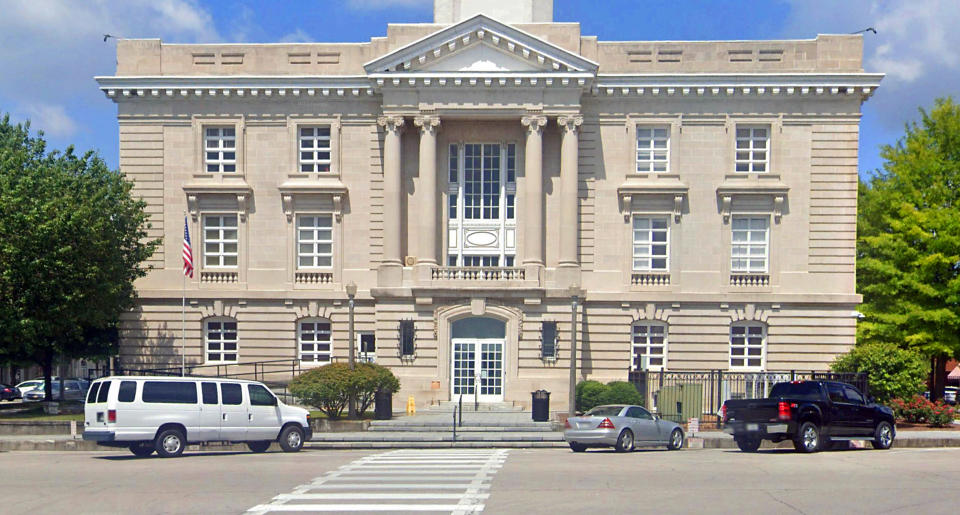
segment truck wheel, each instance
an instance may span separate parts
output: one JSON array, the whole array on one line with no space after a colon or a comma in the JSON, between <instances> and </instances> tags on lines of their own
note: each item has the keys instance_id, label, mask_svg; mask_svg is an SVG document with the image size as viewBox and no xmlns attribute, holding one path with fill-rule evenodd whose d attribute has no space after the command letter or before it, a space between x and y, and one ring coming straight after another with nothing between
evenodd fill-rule
<instances>
[{"instance_id":1,"label":"truck wheel","mask_svg":"<svg viewBox=\"0 0 960 515\"><path fill-rule=\"evenodd\" d=\"M801 424L795 442L795 449L800 452L811 453L819 451L822 445L820 430L816 424L808 421Z\"/></svg>"},{"instance_id":2,"label":"truck wheel","mask_svg":"<svg viewBox=\"0 0 960 515\"><path fill-rule=\"evenodd\" d=\"M250 442L247 442L247 445L250 450L255 453L262 453L266 451L269 447L271 443L270 441L254 441Z\"/></svg>"},{"instance_id":3,"label":"truck wheel","mask_svg":"<svg viewBox=\"0 0 960 515\"><path fill-rule=\"evenodd\" d=\"M168 429L161 432L156 438L154 446L159 456L164 458L179 457L183 452L186 445L186 439L182 432L177 429Z\"/></svg>"},{"instance_id":4,"label":"truck wheel","mask_svg":"<svg viewBox=\"0 0 960 515\"><path fill-rule=\"evenodd\" d=\"M874 449L884 450L891 448L894 438L894 433L893 428L889 422L882 421L875 427L874 439L872 442Z\"/></svg>"},{"instance_id":5,"label":"truck wheel","mask_svg":"<svg viewBox=\"0 0 960 515\"><path fill-rule=\"evenodd\" d=\"M304 432L301 428L295 425L288 425L281 433L279 439L279 444L284 452L296 452L300 451L303 445Z\"/></svg>"},{"instance_id":6,"label":"truck wheel","mask_svg":"<svg viewBox=\"0 0 960 515\"><path fill-rule=\"evenodd\" d=\"M761 439L754 437L742 437L734 439L739 449L744 452L756 452L759 448L761 444Z\"/></svg>"},{"instance_id":7,"label":"truck wheel","mask_svg":"<svg viewBox=\"0 0 960 515\"><path fill-rule=\"evenodd\" d=\"M629 452L633 450L634 442L634 438L632 432L628 429L624 429L620 434L617 440L615 448L616 452Z\"/></svg>"},{"instance_id":8,"label":"truck wheel","mask_svg":"<svg viewBox=\"0 0 960 515\"><path fill-rule=\"evenodd\" d=\"M574 442L570 442L569 445L573 452L583 452L586 450L586 446L582 444L579 444Z\"/></svg>"},{"instance_id":9,"label":"truck wheel","mask_svg":"<svg viewBox=\"0 0 960 515\"><path fill-rule=\"evenodd\" d=\"M677 450L682 448L684 443L684 436L683 431L679 428L675 428L672 432L667 447L668 450Z\"/></svg>"},{"instance_id":10,"label":"truck wheel","mask_svg":"<svg viewBox=\"0 0 960 515\"><path fill-rule=\"evenodd\" d=\"M150 443L135 443L130 445L129 450L136 456L142 458L148 457L155 451L154 446Z\"/></svg>"}]
</instances>

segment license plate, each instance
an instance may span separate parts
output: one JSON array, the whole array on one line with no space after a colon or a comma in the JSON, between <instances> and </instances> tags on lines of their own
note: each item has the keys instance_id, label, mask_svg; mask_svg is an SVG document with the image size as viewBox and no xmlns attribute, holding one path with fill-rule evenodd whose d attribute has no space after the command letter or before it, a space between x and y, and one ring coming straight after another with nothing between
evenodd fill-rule
<instances>
[{"instance_id":1,"label":"license plate","mask_svg":"<svg viewBox=\"0 0 960 515\"><path fill-rule=\"evenodd\" d=\"M98 412L96 416L97 420L97 422L103 422L104 416L103 417L103 412Z\"/></svg>"},{"instance_id":2,"label":"license plate","mask_svg":"<svg viewBox=\"0 0 960 515\"><path fill-rule=\"evenodd\" d=\"M759 429L759 425L754 423L752 424L746 424L746 429L749 431L758 431Z\"/></svg>"}]
</instances>

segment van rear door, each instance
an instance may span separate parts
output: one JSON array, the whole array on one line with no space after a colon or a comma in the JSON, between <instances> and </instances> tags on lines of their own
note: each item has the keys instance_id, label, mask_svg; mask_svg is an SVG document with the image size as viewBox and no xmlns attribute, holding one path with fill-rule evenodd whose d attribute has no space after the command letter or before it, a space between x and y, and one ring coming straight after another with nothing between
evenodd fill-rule
<instances>
[{"instance_id":1,"label":"van rear door","mask_svg":"<svg viewBox=\"0 0 960 515\"><path fill-rule=\"evenodd\" d=\"M101 387L109 390L110 380L100 380L93 383L87 393L84 409L85 429L104 430L106 427L107 414L106 403L98 403L98 396Z\"/></svg>"}]
</instances>

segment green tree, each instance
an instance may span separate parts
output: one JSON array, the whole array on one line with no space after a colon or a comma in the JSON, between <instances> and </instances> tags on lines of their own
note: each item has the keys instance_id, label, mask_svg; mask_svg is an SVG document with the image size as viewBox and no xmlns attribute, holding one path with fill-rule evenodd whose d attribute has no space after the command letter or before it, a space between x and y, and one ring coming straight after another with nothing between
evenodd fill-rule
<instances>
[{"instance_id":1,"label":"green tree","mask_svg":"<svg viewBox=\"0 0 960 515\"><path fill-rule=\"evenodd\" d=\"M857 287L865 299L860 311L866 316L858 325L858 343L892 343L904 348L914 349L931 360L934 384L931 394L933 399L939 398L945 383L945 363L949 357L960 354L960 210L960 107L950 99L938 99L930 112L920 109L921 121L908 124L903 137L895 145L883 147L884 168L868 182L859 184L859 200L857 254Z\"/></svg>"},{"instance_id":2,"label":"green tree","mask_svg":"<svg viewBox=\"0 0 960 515\"><path fill-rule=\"evenodd\" d=\"M927 372L927 365L923 357L913 350L900 348L892 343L871 343L856 346L848 353L838 356L832 364L831 369L835 372L858 373L868 373L870 393L882 403L894 398L908 399L922 391Z\"/></svg>"},{"instance_id":3,"label":"green tree","mask_svg":"<svg viewBox=\"0 0 960 515\"><path fill-rule=\"evenodd\" d=\"M8 114L0 120L0 361L13 362L30 361L42 366L46 379L46 397L50 400L52 367L57 359L100 358L116 354L118 315L133 307L136 295L133 282L147 272L140 264L152 255L160 240L147 240L145 202L131 197L132 184L120 174L110 170L99 156L91 151L77 156L70 146L64 151L48 151L42 132L31 138L29 124L11 124Z\"/></svg>"}]
</instances>

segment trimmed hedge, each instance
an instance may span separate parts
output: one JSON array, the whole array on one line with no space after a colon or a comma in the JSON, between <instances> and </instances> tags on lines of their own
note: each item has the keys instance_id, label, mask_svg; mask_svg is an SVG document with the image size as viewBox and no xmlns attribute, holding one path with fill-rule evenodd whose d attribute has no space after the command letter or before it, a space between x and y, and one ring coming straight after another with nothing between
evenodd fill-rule
<instances>
[{"instance_id":1,"label":"trimmed hedge","mask_svg":"<svg viewBox=\"0 0 960 515\"><path fill-rule=\"evenodd\" d=\"M363 414L373 402L377 391L393 393L399 390L399 382L389 369L379 365L364 363L356 363L354 371L345 363L333 363L302 373L290 383L290 392L303 403L322 411L330 418L338 418L347 406L351 397L355 398L357 403L357 412Z\"/></svg>"},{"instance_id":2,"label":"trimmed hedge","mask_svg":"<svg viewBox=\"0 0 960 515\"><path fill-rule=\"evenodd\" d=\"M608 404L624 404L643 405L644 400L632 383L621 381L614 381L605 385L597 381L587 380L577 384L576 391L576 411L586 412L596 406Z\"/></svg>"}]
</instances>

